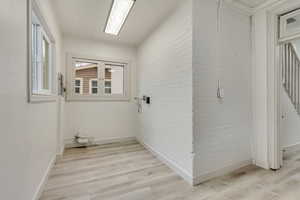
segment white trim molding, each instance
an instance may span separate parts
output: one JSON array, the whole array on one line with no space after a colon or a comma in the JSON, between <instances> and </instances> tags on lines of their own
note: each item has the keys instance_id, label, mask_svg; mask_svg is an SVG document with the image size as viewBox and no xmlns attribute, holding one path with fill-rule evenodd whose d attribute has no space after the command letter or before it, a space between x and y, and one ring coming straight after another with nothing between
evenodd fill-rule
<instances>
[{"instance_id":1,"label":"white trim molding","mask_svg":"<svg viewBox=\"0 0 300 200\"><path fill-rule=\"evenodd\" d=\"M253 9L253 13L259 12L261 10L276 6L281 4L287 1L288 0L270 0L258 6Z\"/></svg>"},{"instance_id":2,"label":"white trim molding","mask_svg":"<svg viewBox=\"0 0 300 200\"><path fill-rule=\"evenodd\" d=\"M280 115L280 94L279 90L281 82L280 79L279 53L278 38L278 14L269 11L267 15L267 36L268 34L267 43L267 89L267 119L268 141L268 152L269 168L274 169L280 169L280 161L278 160L280 152L279 147L280 147L278 134L280 129L279 124L280 118L277 117Z\"/></svg>"},{"instance_id":3,"label":"white trim molding","mask_svg":"<svg viewBox=\"0 0 300 200\"><path fill-rule=\"evenodd\" d=\"M50 161L46 170L37 189L35 194L34 195L33 200L39 200L41 197L44 190L49 177L50 173L54 166L56 161L56 154Z\"/></svg>"},{"instance_id":4,"label":"white trim molding","mask_svg":"<svg viewBox=\"0 0 300 200\"><path fill-rule=\"evenodd\" d=\"M300 143L297 143L295 144L283 147L282 149L283 151L288 153L291 152L295 152L300 151Z\"/></svg>"},{"instance_id":5,"label":"white trim molding","mask_svg":"<svg viewBox=\"0 0 300 200\"><path fill-rule=\"evenodd\" d=\"M232 8L237 10L249 16L251 16L253 13L254 9L243 4L239 2L231 0L224 0L225 4L226 2L228 6L229 4Z\"/></svg>"},{"instance_id":6,"label":"white trim molding","mask_svg":"<svg viewBox=\"0 0 300 200\"><path fill-rule=\"evenodd\" d=\"M66 100L69 101L131 101L131 62L117 59L97 57L98 56L90 56L80 55L69 53L67 53L67 70L66 68L67 74L67 91ZM89 62L97 64L98 70L98 85L99 91L97 95L75 95L73 91L73 86L72 84L75 77L74 72L74 63L78 61ZM109 95L104 93L105 83L105 65L115 65L122 66L124 69L123 94L113 94Z\"/></svg>"},{"instance_id":7,"label":"white trim molding","mask_svg":"<svg viewBox=\"0 0 300 200\"><path fill-rule=\"evenodd\" d=\"M57 95L55 95L56 81L55 76L56 72L55 57L56 50L55 49L55 39L51 32L49 27L42 13L38 4L35 0L27 0L27 88L28 102L33 103L49 102L53 102L57 101ZM32 26L31 28L33 16L32 12L33 10L36 16L39 20L42 26L46 36L48 37L50 48L50 57L51 59L50 64L51 68L49 70L50 75L49 76L50 80L49 83L50 93L45 93L35 94L34 95L33 90L34 85L32 79L32 54Z\"/></svg>"},{"instance_id":8,"label":"white trim molding","mask_svg":"<svg viewBox=\"0 0 300 200\"><path fill-rule=\"evenodd\" d=\"M170 168L176 173L180 176L191 185L195 185L194 183L193 176L188 172L177 164L177 163L170 159L162 153L154 149L151 145L147 144L141 140L138 139L138 142L146 148L144 149L146 149L153 154L156 158L162 162Z\"/></svg>"},{"instance_id":9,"label":"white trim molding","mask_svg":"<svg viewBox=\"0 0 300 200\"><path fill-rule=\"evenodd\" d=\"M271 7L267 11L267 33L268 37L267 46L267 51L268 55L267 62L267 69L268 91L267 101L268 109L268 153L269 167L272 169L279 169L283 162L283 154L281 146L280 135L281 126L280 99L281 80L280 71L279 41L278 28L279 30L278 16L300 7L300 2L290 1L281 1L281 3L275 6Z\"/></svg>"},{"instance_id":10,"label":"white trim molding","mask_svg":"<svg viewBox=\"0 0 300 200\"><path fill-rule=\"evenodd\" d=\"M247 160L238 162L222 168L211 172L205 173L197 177L195 177L187 171L181 167L174 161L172 160L162 153L158 151L150 145L135 137L128 137L126 138L115 138L111 139L103 140L96 139L94 143L95 145L99 145L115 143L126 142L135 141L139 142L142 146L152 154L159 160L171 169L191 185L194 186L216 177L225 175L235 171L243 167L253 164L253 160ZM74 141L74 139L65 139L65 148L69 148L80 147L80 145L77 145Z\"/></svg>"},{"instance_id":11,"label":"white trim molding","mask_svg":"<svg viewBox=\"0 0 300 200\"><path fill-rule=\"evenodd\" d=\"M223 1L231 5L232 5L233 8L235 8L248 15L251 16L260 11L264 9L266 9L283 3L289 0L269 0L264 3L261 4L255 7L250 7L240 2L232 0L225 0Z\"/></svg>"},{"instance_id":12,"label":"white trim molding","mask_svg":"<svg viewBox=\"0 0 300 200\"><path fill-rule=\"evenodd\" d=\"M253 162L252 160L244 160L246 161L241 161L234 164L229 165L220 169L211 172L205 173L203 173L203 174L199 176L194 178L193 181L193 185L197 185L202 183L213 178L223 176L227 174L231 173L237 170L250 165L254 163Z\"/></svg>"},{"instance_id":13,"label":"white trim molding","mask_svg":"<svg viewBox=\"0 0 300 200\"><path fill-rule=\"evenodd\" d=\"M138 140L134 137L125 137L123 138L119 138L103 139L96 139L94 140L93 145L101 145L115 143L128 142L132 141L136 141ZM65 149L70 148L80 147L81 145L75 143L75 139L73 138L69 138L64 140L64 145Z\"/></svg>"}]
</instances>

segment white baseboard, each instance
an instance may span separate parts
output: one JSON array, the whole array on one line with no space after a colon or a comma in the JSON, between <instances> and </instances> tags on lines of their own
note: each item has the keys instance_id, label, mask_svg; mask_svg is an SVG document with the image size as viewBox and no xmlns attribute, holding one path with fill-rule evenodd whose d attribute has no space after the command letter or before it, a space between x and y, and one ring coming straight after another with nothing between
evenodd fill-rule
<instances>
[{"instance_id":1,"label":"white baseboard","mask_svg":"<svg viewBox=\"0 0 300 200\"><path fill-rule=\"evenodd\" d=\"M253 160L253 164L261 168L268 170L270 169L269 164L268 162L255 160L254 162Z\"/></svg>"},{"instance_id":2,"label":"white baseboard","mask_svg":"<svg viewBox=\"0 0 300 200\"><path fill-rule=\"evenodd\" d=\"M252 164L254 162L251 160L246 160L228 166L214 171L205 173L199 176L194 178L193 181L193 185L197 185L206 181L210 179L225 175L229 173L233 172L241 168Z\"/></svg>"},{"instance_id":3,"label":"white baseboard","mask_svg":"<svg viewBox=\"0 0 300 200\"><path fill-rule=\"evenodd\" d=\"M57 156L62 156L64 154L65 148L65 144L64 144L61 146L60 147L57 151Z\"/></svg>"},{"instance_id":4,"label":"white baseboard","mask_svg":"<svg viewBox=\"0 0 300 200\"><path fill-rule=\"evenodd\" d=\"M300 143L295 143L297 144L290 145L282 148L284 150L282 151L289 152L293 152L300 151Z\"/></svg>"},{"instance_id":5,"label":"white baseboard","mask_svg":"<svg viewBox=\"0 0 300 200\"><path fill-rule=\"evenodd\" d=\"M191 174L181 167L174 161L170 159L162 153L156 150L150 145L135 137L128 137L126 138L119 138L104 140L97 140L96 139L95 144L100 144L98 145L105 144L122 142L133 141L137 141L142 145L162 162L172 169L172 170L180 176L191 185L197 185L208 180L216 177L225 175L243 167L253 164L253 160L248 160L242 161L214 171L205 173L197 177L193 177ZM65 140L65 148L70 148L78 146L73 142L72 138Z\"/></svg>"},{"instance_id":6,"label":"white baseboard","mask_svg":"<svg viewBox=\"0 0 300 200\"><path fill-rule=\"evenodd\" d=\"M116 138L101 140L103 139L95 139L95 143L96 145L100 145L114 143L125 142L132 141L136 141L136 137L126 137L124 138ZM65 139L64 143L65 148L71 148L78 147L81 145L76 144L74 141L74 139Z\"/></svg>"},{"instance_id":7,"label":"white baseboard","mask_svg":"<svg viewBox=\"0 0 300 200\"><path fill-rule=\"evenodd\" d=\"M62 147L59 155L63 155L65 150L65 145L64 143L63 147Z\"/></svg>"},{"instance_id":8,"label":"white baseboard","mask_svg":"<svg viewBox=\"0 0 300 200\"><path fill-rule=\"evenodd\" d=\"M62 144L64 145L60 148L58 153L57 154L56 158L59 159L57 158L62 158L64 154L65 150L65 144Z\"/></svg>"},{"instance_id":9,"label":"white baseboard","mask_svg":"<svg viewBox=\"0 0 300 200\"><path fill-rule=\"evenodd\" d=\"M193 180L192 175L191 175L185 170L182 167L178 166L178 164L171 160L166 156L163 153L159 152L153 148L153 147L138 139L138 142L142 145L150 152L162 162L165 164L174 171L175 171L175 173L182 177L182 178L192 185L193 185Z\"/></svg>"},{"instance_id":10,"label":"white baseboard","mask_svg":"<svg viewBox=\"0 0 300 200\"><path fill-rule=\"evenodd\" d=\"M45 186L47 182L51 171L54 166L56 160L56 156L54 156L49 163L45 173L37 189L35 194L34 195L33 200L39 200L44 190Z\"/></svg>"}]
</instances>

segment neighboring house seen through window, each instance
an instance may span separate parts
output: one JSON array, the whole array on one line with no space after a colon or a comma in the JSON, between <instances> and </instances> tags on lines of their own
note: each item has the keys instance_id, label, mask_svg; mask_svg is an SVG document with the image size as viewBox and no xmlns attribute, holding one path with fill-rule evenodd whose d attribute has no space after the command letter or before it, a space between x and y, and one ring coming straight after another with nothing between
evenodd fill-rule
<instances>
[{"instance_id":1,"label":"neighboring house seen through window","mask_svg":"<svg viewBox=\"0 0 300 200\"><path fill-rule=\"evenodd\" d=\"M90 90L90 94L98 94L98 80L96 79L90 79L90 86L89 84Z\"/></svg>"},{"instance_id":2,"label":"neighboring house seen through window","mask_svg":"<svg viewBox=\"0 0 300 200\"><path fill-rule=\"evenodd\" d=\"M68 93L67 100L129 100L129 67L127 63L120 63L116 62L99 60L95 59L84 59L73 57L69 57L69 62L73 65L69 65L69 69L68 76L71 80L72 85L68 85L72 88L73 93Z\"/></svg>"},{"instance_id":3,"label":"neighboring house seen through window","mask_svg":"<svg viewBox=\"0 0 300 200\"><path fill-rule=\"evenodd\" d=\"M75 94L82 94L82 85L83 79L81 78L77 78L75 79L74 90Z\"/></svg>"}]
</instances>

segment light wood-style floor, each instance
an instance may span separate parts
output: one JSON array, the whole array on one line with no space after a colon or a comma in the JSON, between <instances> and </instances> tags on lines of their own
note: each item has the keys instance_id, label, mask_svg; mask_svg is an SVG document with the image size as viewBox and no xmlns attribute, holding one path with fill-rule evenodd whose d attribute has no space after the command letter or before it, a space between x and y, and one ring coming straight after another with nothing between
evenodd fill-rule
<instances>
[{"instance_id":1,"label":"light wood-style floor","mask_svg":"<svg viewBox=\"0 0 300 200\"><path fill-rule=\"evenodd\" d=\"M93 147L86 149L68 149L63 156L57 162L52 171L41 200L300 200L300 152L293 153L286 156L285 161L285 167L279 171L275 172L265 170L252 166L241 169L234 173L208 181L196 187L192 187L183 180L171 170L136 142L125 142L127 143L112 144Z\"/></svg>"}]
</instances>

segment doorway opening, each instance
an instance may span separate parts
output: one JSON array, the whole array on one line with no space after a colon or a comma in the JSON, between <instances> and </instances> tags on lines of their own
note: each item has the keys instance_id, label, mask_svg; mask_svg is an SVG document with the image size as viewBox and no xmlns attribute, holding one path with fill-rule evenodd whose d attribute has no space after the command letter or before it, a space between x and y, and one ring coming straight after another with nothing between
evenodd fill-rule
<instances>
[{"instance_id":1,"label":"doorway opening","mask_svg":"<svg viewBox=\"0 0 300 200\"><path fill-rule=\"evenodd\" d=\"M279 17L280 31L279 29L280 60L279 62L281 78L280 95L280 112L281 116L280 125L280 150L282 151L281 155L284 157L279 159L282 159L281 165L285 164L284 160L292 153L300 150L300 81L300 37L297 35L300 34L300 10L298 9L284 14Z\"/></svg>"},{"instance_id":2,"label":"doorway opening","mask_svg":"<svg viewBox=\"0 0 300 200\"><path fill-rule=\"evenodd\" d=\"M294 40L286 42L280 45L281 74L282 76L281 80L282 82L280 90L280 109L281 115L280 128L281 126L280 133L281 148L284 157L286 152L287 153L294 151L300 150L300 92L300 38Z\"/></svg>"},{"instance_id":3,"label":"doorway opening","mask_svg":"<svg viewBox=\"0 0 300 200\"><path fill-rule=\"evenodd\" d=\"M296 126L300 125L297 121L298 119L300 123L300 39L300 3L288 2L275 6L268 14L268 146L269 168L274 169L280 169L284 164L283 160L285 152L288 150L295 150L299 142L299 151L300 149L300 137L298 142L294 139L298 137L297 130L299 131Z\"/></svg>"}]
</instances>

